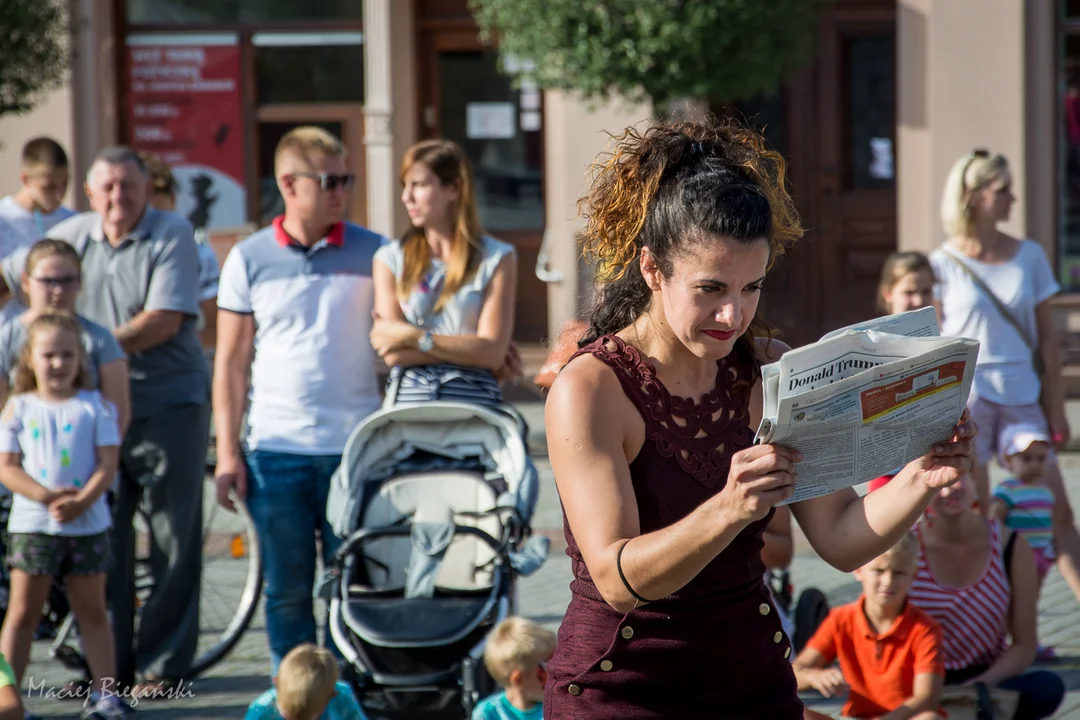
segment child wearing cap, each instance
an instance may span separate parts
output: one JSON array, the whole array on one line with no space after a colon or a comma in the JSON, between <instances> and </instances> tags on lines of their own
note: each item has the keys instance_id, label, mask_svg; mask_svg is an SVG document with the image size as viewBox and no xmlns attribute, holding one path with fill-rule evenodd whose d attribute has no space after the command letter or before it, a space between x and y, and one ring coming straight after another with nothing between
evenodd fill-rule
<instances>
[{"instance_id":1,"label":"child wearing cap","mask_svg":"<svg viewBox=\"0 0 1080 720\"><path fill-rule=\"evenodd\" d=\"M1000 444L1002 465L1013 475L997 486L991 500L990 515L1003 523L1007 528L1020 534L1032 548L1035 557L1039 591L1048 572L1055 562L1053 531L1054 494L1043 482L1046 465L1051 446L1051 439L1044 429L1030 425L1012 425L1003 430ZM1053 649L1045 647L1039 647L1039 659L1053 659Z\"/></svg>"}]
</instances>

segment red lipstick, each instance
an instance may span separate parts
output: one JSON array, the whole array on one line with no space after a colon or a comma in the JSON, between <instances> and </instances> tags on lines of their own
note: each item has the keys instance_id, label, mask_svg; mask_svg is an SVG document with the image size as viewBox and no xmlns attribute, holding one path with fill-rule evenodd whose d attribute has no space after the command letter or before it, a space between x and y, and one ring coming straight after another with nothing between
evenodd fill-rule
<instances>
[{"instance_id":1,"label":"red lipstick","mask_svg":"<svg viewBox=\"0 0 1080 720\"><path fill-rule=\"evenodd\" d=\"M727 332L715 330L704 330L705 334L715 339L723 341L729 340L735 335L735 331L727 331Z\"/></svg>"}]
</instances>

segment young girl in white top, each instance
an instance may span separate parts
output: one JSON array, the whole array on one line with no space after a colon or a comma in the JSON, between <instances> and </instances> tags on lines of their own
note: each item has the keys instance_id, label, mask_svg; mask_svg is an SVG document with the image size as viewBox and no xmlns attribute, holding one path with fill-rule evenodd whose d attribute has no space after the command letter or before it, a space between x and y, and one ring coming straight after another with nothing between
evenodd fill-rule
<instances>
[{"instance_id":1,"label":"young girl in white top","mask_svg":"<svg viewBox=\"0 0 1080 720\"><path fill-rule=\"evenodd\" d=\"M106 610L105 583L111 560L109 535L110 515L104 495L112 483L117 470L120 440L115 410L89 384L80 328L74 316L56 313L43 315L31 322L16 374L15 390L0 414L0 481L15 494L9 522L10 605L0 632L0 651L9 660L20 682L28 660L32 641L54 576L63 575L94 683L91 713L107 718L124 717L124 708L113 693L102 694L115 676L114 640Z\"/></svg>"}]
</instances>

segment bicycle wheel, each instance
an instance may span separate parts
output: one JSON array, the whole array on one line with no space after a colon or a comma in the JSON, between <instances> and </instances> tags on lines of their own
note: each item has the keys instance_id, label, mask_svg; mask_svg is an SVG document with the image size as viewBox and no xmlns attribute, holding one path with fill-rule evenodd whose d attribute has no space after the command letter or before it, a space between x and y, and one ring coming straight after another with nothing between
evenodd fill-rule
<instances>
[{"instance_id":1,"label":"bicycle wheel","mask_svg":"<svg viewBox=\"0 0 1080 720\"><path fill-rule=\"evenodd\" d=\"M184 678L194 678L222 660L237 644L254 616L262 588L262 567L253 521L242 503L237 503L237 514L229 513L216 504L211 472L208 476L204 496L204 516L199 616L199 637L195 660ZM136 518L136 580L135 587L137 603L141 608L153 588L149 557L151 539L146 516L139 512Z\"/></svg>"}]
</instances>

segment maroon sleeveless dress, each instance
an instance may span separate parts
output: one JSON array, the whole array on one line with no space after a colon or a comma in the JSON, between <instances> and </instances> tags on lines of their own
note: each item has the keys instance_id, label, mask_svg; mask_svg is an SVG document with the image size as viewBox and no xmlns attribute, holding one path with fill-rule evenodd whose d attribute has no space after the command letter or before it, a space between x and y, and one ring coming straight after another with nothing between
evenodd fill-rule
<instances>
[{"instance_id":1,"label":"maroon sleeveless dress","mask_svg":"<svg viewBox=\"0 0 1080 720\"><path fill-rule=\"evenodd\" d=\"M692 581L672 595L622 615L604 601L591 578L568 524L564 521L564 531L573 569L572 598L560 628L555 655L547 665L549 677L544 700L545 719L609 720L727 718L742 720L802 720L803 710L790 662L791 648L763 579L762 534L773 512L749 526ZM671 396L639 352L616 336L604 336L575 354L590 353L610 367L645 421L646 440L630 467L642 535L678 522L725 486L731 455L753 443L748 414L749 393L759 374L757 360L743 348L718 363L716 388L699 402Z\"/></svg>"}]
</instances>

